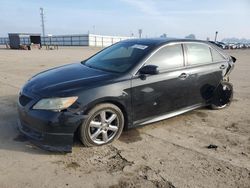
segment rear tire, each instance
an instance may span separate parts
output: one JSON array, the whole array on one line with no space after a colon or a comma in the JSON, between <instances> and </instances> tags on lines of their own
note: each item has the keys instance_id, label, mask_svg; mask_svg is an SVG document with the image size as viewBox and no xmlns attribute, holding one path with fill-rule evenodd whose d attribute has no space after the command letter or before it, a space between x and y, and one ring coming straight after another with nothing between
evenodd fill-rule
<instances>
[{"instance_id":1,"label":"rear tire","mask_svg":"<svg viewBox=\"0 0 250 188\"><path fill-rule=\"evenodd\" d=\"M95 146L99 146L107 144L118 138L121 134L124 126L124 116L122 112L119 107L110 103L105 103L97 105L88 112L88 117L83 123L80 127L79 130L80 139L84 146L89 147Z\"/></svg>"},{"instance_id":2,"label":"rear tire","mask_svg":"<svg viewBox=\"0 0 250 188\"><path fill-rule=\"evenodd\" d=\"M216 110L220 110L225 108L229 106L230 106L231 103L233 98L233 85L231 83L223 81L218 87L215 92L212 102L212 104L210 106L211 109Z\"/></svg>"}]
</instances>

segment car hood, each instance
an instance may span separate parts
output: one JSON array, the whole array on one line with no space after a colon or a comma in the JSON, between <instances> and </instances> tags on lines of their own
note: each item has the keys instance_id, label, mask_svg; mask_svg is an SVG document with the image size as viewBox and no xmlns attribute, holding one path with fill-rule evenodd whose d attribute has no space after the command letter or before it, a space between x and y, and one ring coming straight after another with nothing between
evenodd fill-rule
<instances>
[{"instance_id":1,"label":"car hood","mask_svg":"<svg viewBox=\"0 0 250 188\"><path fill-rule=\"evenodd\" d=\"M24 92L35 94L39 96L47 97L52 96L61 96L65 95L69 92L71 92L92 87L96 87L96 86L115 78L115 74L113 73L106 72L88 67L80 63L76 63L58 67L54 68L40 73L34 76L27 82L23 88Z\"/></svg>"}]
</instances>

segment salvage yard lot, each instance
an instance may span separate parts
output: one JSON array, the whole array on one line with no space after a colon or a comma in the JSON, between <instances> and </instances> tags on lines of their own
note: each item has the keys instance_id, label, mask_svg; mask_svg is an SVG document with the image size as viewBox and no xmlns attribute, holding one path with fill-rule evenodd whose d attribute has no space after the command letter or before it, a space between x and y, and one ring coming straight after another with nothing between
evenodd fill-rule
<instances>
[{"instance_id":1,"label":"salvage yard lot","mask_svg":"<svg viewBox=\"0 0 250 188\"><path fill-rule=\"evenodd\" d=\"M250 54L250 50L231 50L227 52L237 58L236 66L231 75L231 81L234 85L234 100L229 108L219 111L213 111L205 108L197 110L166 120L124 132L120 139L109 145L95 148L84 148L76 138L72 153L67 154L53 153L41 150L19 135L16 129L17 116L16 103L19 91L22 85L34 74L53 67L82 60L97 52L98 48L82 48L70 47L57 50L34 50L28 51L0 49L0 188L11 187L111 187L225 187L250 187ZM207 149L210 144L217 145L218 149Z\"/></svg>"}]
</instances>

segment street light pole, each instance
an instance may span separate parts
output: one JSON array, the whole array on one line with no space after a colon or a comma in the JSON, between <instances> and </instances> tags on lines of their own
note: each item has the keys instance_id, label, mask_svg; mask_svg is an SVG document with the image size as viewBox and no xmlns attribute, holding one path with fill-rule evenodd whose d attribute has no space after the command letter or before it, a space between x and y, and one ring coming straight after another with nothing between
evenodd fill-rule
<instances>
[{"instance_id":1,"label":"street light pole","mask_svg":"<svg viewBox=\"0 0 250 188\"><path fill-rule=\"evenodd\" d=\"M215 43L217 40L218 30L217 32L216 30L215 35Z\"/></svg>"},{"instance_id":2,"label":"street light pole","mask_svg":"<svg viewBox=\"0 0 250 188\"><path fill-rule=\"evenodd\" d=\"M43 8L40 8L41 24L43 37L45 37L45 30L44 17L44 12Z\"/></svg>"},{"instance_id":3,"label":"street light pole","mask_svg":"<svg viewBox=\"0 0 250 188\"><path fill-rule=\"evenodd\" d=\"M139 36L139 38L142 38L142 29L140 29L138 30Z\"/></svg>"}]
</instances>

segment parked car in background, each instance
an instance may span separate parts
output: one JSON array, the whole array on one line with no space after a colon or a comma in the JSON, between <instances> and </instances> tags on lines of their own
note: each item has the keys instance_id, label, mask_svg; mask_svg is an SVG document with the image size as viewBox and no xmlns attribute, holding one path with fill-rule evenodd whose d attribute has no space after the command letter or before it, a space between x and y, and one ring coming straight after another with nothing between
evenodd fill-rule
<instances>
[{"instance_id":1,"label":"parked car in background","mask_svg":"<svg viewBox=\"0 0 250 188\"><path fill-rule=\"evenodd\" d=\"M222 109L228 106L232 100L233 90L232 84L228 82L228 77L234 66L235 58L226 54L219 48L211 43L203 41L183 39L166 39L136 39L119 42L101 51L88 59L81 62L47 70L32 77L21 89L18 102L19 126L20 131L32 140L36 144L47 150L62 151L70 152L72 147L74 134L78 133L80 139L85 146L100 146L111 142L119 137L124 128L130 128L151 123L175 116L201 107L209 106L213 109Z\"/></svg>"},{"instance_id":2,"label":"parked car in background","mask_svg":"<svg viewBox=\"0 0 250 188\"><path fill-rule=\"evenodd\" d=\"M213 41L208 41L211 43L217 46L222 49L223 49L223 47L220 43Z\"/></svg>"},{"instance_id":3,"label":"parked car in background","mask_svg":"<svg viewBox=\"0 0 250 188\"><path fill-rule=\"evenodd\" d=\"M237 44L231 43L229 43L229 49L237 49Z\"/></svg>"},{"instance_id":4,"label":"parked car in background","mask_svg":"<svg viewBox=\"0 0 250 188\"><path fill-rule=\"evenodd\" d=\"M211 43L217 46L222 49L229 49L229 46L226 44L222 42L208 41Z\"/></svg>"},{"instance_id":5,"label":"parked car in background","mask_svg":"<svg viewBox=\"0 0 250 188\"><path fill-rule=\"evenodd\" d=\"M229 43L228 45L228 49L245 49L250 48L250 44L246 43Z\"/></svg>"},{"instance_id":6,"label":"parked car in background","mask_svg":"<svg viewBox=\"0 0 250 188\"><path fill-rule=\"evenodd\" d=\"M220 46L221 44L221 48L224 49L228 49L228 45L224 44L226 43L221 42L217 42Z\"/></svg>"}]
</instances>

